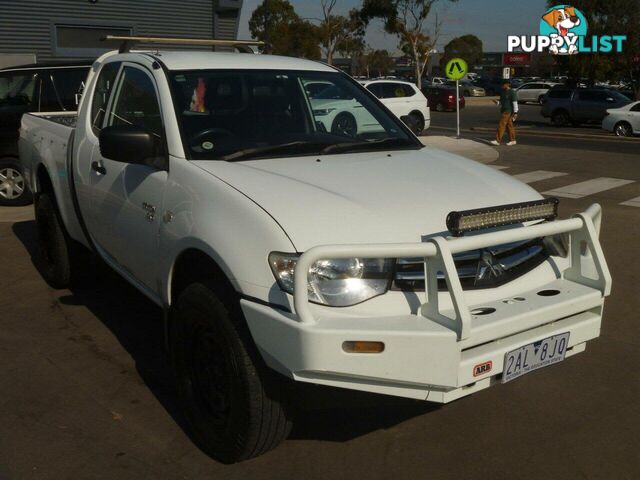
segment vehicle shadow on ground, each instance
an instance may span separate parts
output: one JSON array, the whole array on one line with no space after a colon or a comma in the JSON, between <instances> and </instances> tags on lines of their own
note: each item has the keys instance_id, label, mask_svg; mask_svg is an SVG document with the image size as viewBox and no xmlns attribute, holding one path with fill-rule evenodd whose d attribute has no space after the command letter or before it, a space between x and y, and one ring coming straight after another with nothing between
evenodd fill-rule
<instances>
[{"instance_id":1,"label":"vehicle shadow on ground","mask_svg":"<svg viewBox=\"0 0 640 480\"><path fill-rule=\"evenodd\" d=\"M186 421L181 412L174 386L170 363L164 347L164 333L161 309L154 304L101 261L87 252L82 258L83 266L80 276L68 293L57 300L64 305L83 305L113 333L118 341L134 360L138 374L157 399L174 420L191 438ZM288 388L295 401L297 413L291 438L343 442L377 430L390 428L400 423L438 408L436 404L387 396L320 386L288 382ZM28 252L35 268L39 270L37 239L34 221L14 223L12 230Z\"/></svg>"}]
</instances>

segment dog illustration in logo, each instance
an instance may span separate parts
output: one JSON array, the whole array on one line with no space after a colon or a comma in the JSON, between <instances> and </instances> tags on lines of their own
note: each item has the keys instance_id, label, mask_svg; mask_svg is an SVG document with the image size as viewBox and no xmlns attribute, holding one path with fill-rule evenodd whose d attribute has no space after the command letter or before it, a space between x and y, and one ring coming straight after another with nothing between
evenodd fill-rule
<instances>
[{"instance_id":1,"label":"dog illustration in logo","mask_svg":"<svg viewBox=\"0 0 640 480\"><path fill-rule=\"evenodd\" d=\"M573 38L577 36L569 30L581 24L580 18L576 14L575 7L563 6L551 10L541 18L558 32L550 34L552 44L549 48L549 52L553 54L574 54L578 53L578 48Z\"/></svg>"}]
</instances>

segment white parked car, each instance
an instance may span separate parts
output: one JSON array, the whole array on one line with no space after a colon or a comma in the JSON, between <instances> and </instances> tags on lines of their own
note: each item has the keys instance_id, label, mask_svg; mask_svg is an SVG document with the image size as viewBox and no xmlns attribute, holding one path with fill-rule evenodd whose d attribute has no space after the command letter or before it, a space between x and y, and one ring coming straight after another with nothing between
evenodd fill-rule
<instances>
[{"instance_id":1,"label":"white parked car","mask_svg":"<svg viewBox=\"0 0 640 480\"><path fill-rule=\"evenodd\" d=\"M363 86L376 96L394 115L401 119L406 116L410 117L413 124L414 133L419 134L430 127L430 111L427 99L414 83L395 80L391 81L387 80L374 80L372 81L361 82Z\"/></svg>"},{"instance_id":2,"label":"white parked car","mask_svg":"<svg viewBox=\"0 0 640 480\"><path fill-rule=\"evenodd\" d=\"M316 123L325 131L336 135L347 136L354 138L379 134L384 134L384 129L371 113L354 97L351 91L345 89L343 85L337 85L331 82L314 80L303 83L311 105Z\"/></svg>"},{"instance_id":3,"label":"white parked car","mask_svg":"<svg viewBox=\"0 0 640 480\"><path fill-rule=\"evenodd\" d=\"M528 185L485 165L423 145L403 123L353 79L327 65L289 57L229 53L154 51L108 52L93 63L78 112L23 115L19 149L26 178L33 190L43 276L56 289L73 282L77 248L87 247L164 311L166 339L184 415L200 448L221 461L234 462L256 456L278 445L290 431L292 397L286 382L295 381L446 403L558 362L584 350L587 342L599 336L604 299L610 292L611 280L599 241L601 210L597 204L567 220L557 220L557 200L544 198ZM310 98L308 85L325 82L341 91L341 101L350 101L377 124L362 133L327 129L323 119L333 107Z\"/></svg>"},{"instance_id":4,"label":"white parked car","mask_svg":"<svg viewBox=\"0 0 640 480\"><path fill-rule=\"evenodd\" d=\"M602 123L602 128L614 133L618 136L623 136L627 137L640 134L640 101L633 102L622 107L613 109L608 109Z\"/></svg>"},{"instance_id":5,"label":"white parked car","mask_svg":"<svg viewBox=\"0 0 640 480\"><path fill-rule=\"evenodd\" d=\"M434 86L444 86L447 84L448 80L448 79L441 77L432 77L429 83Z\"/></svg>"},{"instance_id":6,"label":"white parked car","mask_svg":"<svg viewBox=\"0 0 640 480\"><path fill-rule=\"evenodd\" d=\"M555 85L557 85L554 83L536 82L529 82L522 85L515 89L518 97L518 101L522 103L529 103L527 102L543 104L542 103L544 95Z\"/></svg>"}]
</instances>

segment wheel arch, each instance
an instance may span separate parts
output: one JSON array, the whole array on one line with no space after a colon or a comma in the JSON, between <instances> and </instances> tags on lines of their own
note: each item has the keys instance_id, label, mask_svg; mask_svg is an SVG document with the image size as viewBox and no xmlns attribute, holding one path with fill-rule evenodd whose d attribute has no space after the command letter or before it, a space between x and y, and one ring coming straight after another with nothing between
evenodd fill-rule
<instances>
[{"instance_id":1,"label":"wheel arch","mask_svg":"<svg viewBox=\"0 0 640 480\"><path fill-rule=\"evenodd\" d=\"M235 301L239 297L238 289L225 271L213 257L210 253L205 252L205 250L197 247L189 247L179 253L175 259L170 270L167 285L167 299L170 306L174 304L177 298L187 285L191 283L205 280L214 284L223 293L225 298L229 298Z\"/></svg>"},{"instance_id":2,"label":"wheel arch","mask_svg":"<svg viewBox=\"0 0 640 480\"><path fill-rule=\"evenodd\" d=\"M44 164L40 163L37 167L34 178L33 190L34 194L49 193L54 193L54 189L50 174L48 170Z\"/></svg>"},{"instance_id":3,"label":"wheel arch","mask_svg":"<svg viewBox=\"0 0 640 480\"><path fill-rule=\"evenodd\" d=\"M424 121L426 120L425 117L422 112L416 109L414 109L408 114L411 115L417 115Z\"/></svg>"}]
</instances>

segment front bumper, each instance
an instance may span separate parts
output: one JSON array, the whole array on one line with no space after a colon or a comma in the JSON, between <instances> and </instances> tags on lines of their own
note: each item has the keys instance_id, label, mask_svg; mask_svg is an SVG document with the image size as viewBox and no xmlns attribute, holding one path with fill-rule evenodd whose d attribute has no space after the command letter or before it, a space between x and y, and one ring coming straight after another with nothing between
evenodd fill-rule
<instances>
[{"instance_id":1,"label":"front bumper","mask_svg":"<svg viewBox=\"0 0 640 480\"><path fill-rule=\"evenodd\" d=\"M570 332L568 356L584 350L585 342L599 336L604 297L610 293L611 279L597 237L600 218L600 207L592 206L588 211L571 219L456 239L437 238L421 244L333 246L315 247L301 256L296 268L296 286L294 298L295 313L275 309L269 306L243 300L242 307L253 337L267 364L280 372L300 381L439 402L447 402L487 387L496 382L501 374L505 353L519 347L556 334ZM311 264L319 258L349 257L354 255L392 257L425 257L427 279L442 271L448 279L450 302L439 302L437 291L427 289L426 298L417 315L381 316L360 316L338 312L334 309L309 304L306 289L306 272ZM514 296L474 305L467 304L455 272L451 254L480 247L552 234L567 234L570 238L571 253L567 268L554 280ZM385 343L384 352L377 354L346 353L342 347L344 341L373 341ZM474 367L490 361L492 368L476 376ZM480 307L492 313L481 315L474 311ZM550 291L558 293L541 295Z\"/></svg>"}]
</instances>

